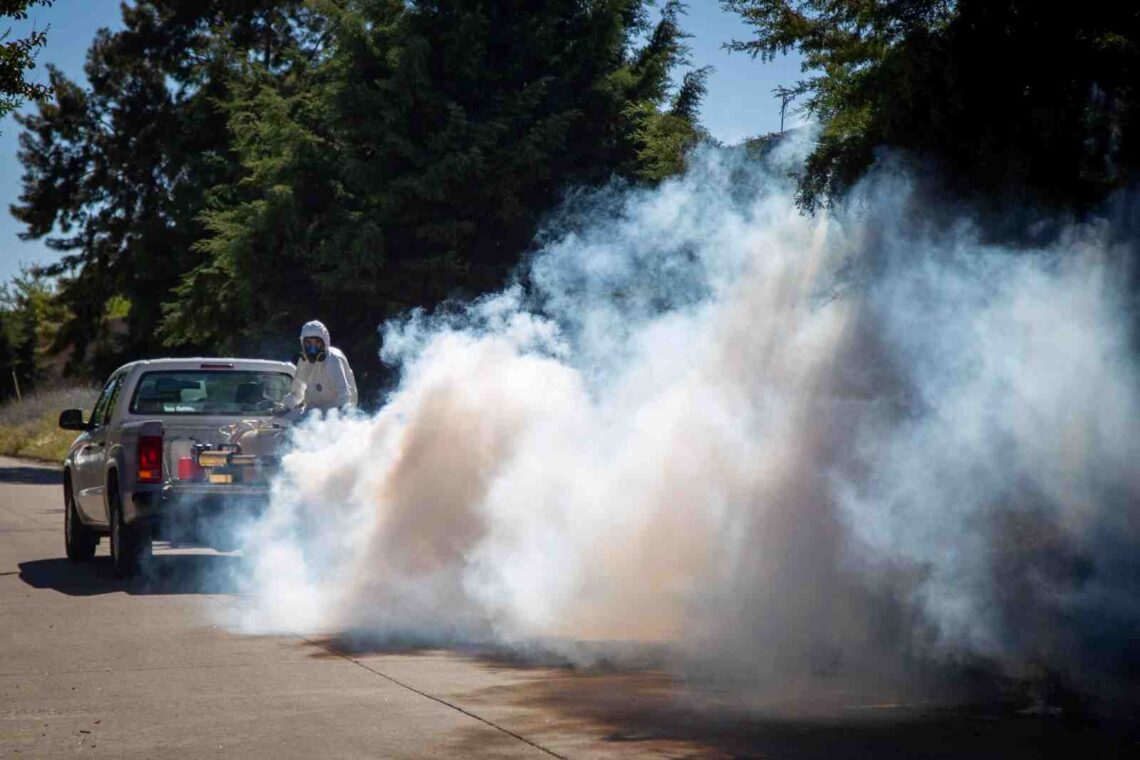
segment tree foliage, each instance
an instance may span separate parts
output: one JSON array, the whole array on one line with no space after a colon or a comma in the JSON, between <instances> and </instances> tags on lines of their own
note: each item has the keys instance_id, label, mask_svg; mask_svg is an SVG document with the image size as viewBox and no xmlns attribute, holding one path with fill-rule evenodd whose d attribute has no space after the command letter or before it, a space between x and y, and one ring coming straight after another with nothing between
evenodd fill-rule
<instances>
[{"instance_id":1,"label":"tree foliage","mask_svg":"<svg viewBox=\"0 0 1140 760\"><path fill-rule=\"evenodd\" d=\"M20 140L24 190L12 213L25 224L24 238L45 238L48 246L61 252L59 262L43 269L44 274L60 277L59 296L74 316L65 327L66 341L77 348L75 360L82 363L103 331L102 313L108 300L117 294L130 300L129 328L119 350L107 354L107 362L116 362L116 354L148 354L159 347L155 329L162 316L161 305L184 274L200 262L192 244L204 233L201 217L211 188L237 175L238 163L232 152L225 103L230 98L233 75L254 58L274 71L282 65L283 50L296 48L295 21L306 13L299 3L280 3L269 0L156 0L123 7L124 28L117 32L100 31L88 54L86 72L91 87L83 88L51 69L52 99L41 104L36 113L18 118L25 128ZM98 361L93 370L99 375L108 368Z\"/></svg>"},{"instance_id":2,"label":"tree foliage","mask_svg":"<svg viewBox=\"0 0 1140 760\"><path fill-rule=\"evenodd\" d=\"M26 37L12 38L12 27L7 27L0 34L0 119L16 108L26 99L42 99L50 93L47 87L27 80L27 73L35 67L36 52L46 43L47 29L32 30ZM29 8L38 5L51 5L54 0L0 0L0 19L6 18L18 20L27 20Z\"/></svg>"},{"instance_id":3,"label":"tree foliage","mask_svg":"<svg viewBox=\"0 0 1140 760\"><path fill-rule=\"evenodd\" d=\"M12 381L16 380L25 392L33 388L46 375L46 368L65 347L60 340L59 329L68 317L66 310L58 299L50 282L32 273L24 272L0 290L0 402L14 395L15 387Z\"/></svg>"},{"instance_id":4,"label":"tree foliage","mask_svg":"<svg viewBox=\"0 0 1140 760\"><path fill-rule=\"evenodd\" d=\"M1140 163L1140 91L1140 8L1134 3L1093 0L1078 7L1030 0L721 0L724 8L737 12L756 31L753 39L735 42L731 47L765 60L794 49L803 55L805 77L793 90L823 129L801 178L800 202L809 209L840 195L874 162L878 148L895 148L932 163L956 191L1018 201L1031 200L1080 209L1135 180Z\"/></svg>"},{"instance_id":5,"label":"tree foliage","mask_svg":"<svg viewBox=\"0 0 1140 760\"><path fill-rule=\"evenodd\" d=\"M445 2L351 2L329 8L329 54L320 64L286 78L253 69L246 78L248 84L230 104L230 127L244 171L238 184L215 189L213 205L203 217L209 233L196 244L206 259L185 278L168 305L162 332L169 342L258 345L270 339L267 331L323 314L354 356L375 356L376 323L406 309L499 287L533 239L537 225L567 187L604 183L614 176L659 178L680 168L681 156L696 134L694 105L686 113L668 111L670 73L685 57L676 2L666 6L661 21L650 30L641 1L449 0ZM196 316L216 302L217 293L225 293L219 319L205 322ZM692 104L699 98L698 79L679 89ZM226 328L233 324L250 326L239 341ZM649 126L671 114L671 130ZM359 373L368 384L371 361Z\"/></svg>"},{"instance_id":6,"label":"tree foliage","mask_svg":"<svg viewBox=\"0 0 1140 760\"><path fill-rule=\"evenodd\" d=\"M674 87L671 74L686 63L681 2L669 0L652 21L647 0L207 0L142 0L124 7L123 29L99 34L88 55L86 89L51 71L54 97L22 120L23 195L12 211L26 226L25 238L44 238L62 257L43 273L59 278L59 298L72 316L62 328L78 362L166 352L233 352L286 357L295 347L295 329L309 318L322 317L354 361L362 385L376 385L376 325L395 313L498 287L530 245L539 224L568 188L604 183L616 177L653 183L683 168L685 152L703 135L696 120L706 72L692 72ZM126 335L108 342L105 314L109 298L128 312Z\"/></svg>"}]
</instances>

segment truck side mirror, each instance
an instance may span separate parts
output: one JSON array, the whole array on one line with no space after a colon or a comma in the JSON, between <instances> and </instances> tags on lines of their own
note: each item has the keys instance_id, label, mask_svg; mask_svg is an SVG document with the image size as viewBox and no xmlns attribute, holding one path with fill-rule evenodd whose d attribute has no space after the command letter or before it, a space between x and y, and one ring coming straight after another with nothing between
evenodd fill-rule
<instances>
[{"instance_id":1,"label":"truck side mirror","mask_svg":"<svg viewBox=\"0 0 1140 760\"><path fill-rule=\"evenodd\" d=\"M65 430L84 431L88 430L91 425L83 420L83 412L79 409L69 409L61 412L58 423L60 428Z\"/></svg>"}]
</instances>

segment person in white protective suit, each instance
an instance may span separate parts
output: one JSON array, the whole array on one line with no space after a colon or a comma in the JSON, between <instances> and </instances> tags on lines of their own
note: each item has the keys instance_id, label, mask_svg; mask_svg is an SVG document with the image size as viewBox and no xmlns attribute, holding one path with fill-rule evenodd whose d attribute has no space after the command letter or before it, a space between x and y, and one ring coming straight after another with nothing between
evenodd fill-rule
<instances>
[{"instance_id":1,"label":"person in white protective suit","mask_svg":"<svg viewBox=\"0 0 1140 760\"><path fill-rule=\"evenodd\" d=\"M337 408L342 409L356 406L357 390L354 374L344 353L330 344L330 334L322 322L314 320L306 323L302 328L300 336L302 354L298 361L291 391L282 402L283 412L290 412L300 408L325 410Z\"/></svg>"}]
</instances>

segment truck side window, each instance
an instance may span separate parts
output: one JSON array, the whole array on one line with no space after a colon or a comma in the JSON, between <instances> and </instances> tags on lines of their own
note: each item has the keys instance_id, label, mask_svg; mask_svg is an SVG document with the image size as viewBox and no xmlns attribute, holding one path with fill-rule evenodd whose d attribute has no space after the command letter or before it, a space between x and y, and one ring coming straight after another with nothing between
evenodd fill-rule
<instances>
[{"instance_id":1,"label":"truck side window","mask_svg":"<svg viewBox=\"0 0 1140 760\"><path fill-rule=\"evenodd\" d=\"M113 391L114 379L108 381L97 401L93 410L90 422L93 428L100 425L104 410L109 400L110 393Z\"/></svg>"},{"instance_id":2,"label":"truck side window","mask_svg":"<svg viewBox=\"0 0 1140 760\"><path fill-rule=\"evenodd\" d=\"M94 408L91 419L91 423L93 427L98 427L105 424L110 415L111 397L116 394L120 384L121 376L116 376L109 380L98 400Z\"/></svg>"},{"instance_id":3,"label":"truck side window","mask_svg":"<svg viewBox=\"0 0 1140 760\"><path fill-rule=\"evenodd\" d=\"M124 384L124 375L119 375L114 381L114 386L109 400L104 413L104 424L109 423L113 415L119 399L121 395L121 391Z\"/></svg>"}]
</instances>

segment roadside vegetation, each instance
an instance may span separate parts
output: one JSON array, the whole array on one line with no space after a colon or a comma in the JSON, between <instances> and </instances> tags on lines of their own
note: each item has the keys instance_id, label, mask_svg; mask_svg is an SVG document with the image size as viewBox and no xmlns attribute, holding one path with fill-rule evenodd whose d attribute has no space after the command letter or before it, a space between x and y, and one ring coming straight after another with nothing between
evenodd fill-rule
<instances>
[{"instance_id":1,"label":"roadside vegetation","mask_svg":"<svg viewBox=\"0 0 1140 760\"><path fill-rule=\"evenodd\" d=\"M12 400L0 406L0 455L15 456L55 462L62 461L70 444L76 437L76 432L62 430L57 426L60 411L70 408L84 409L85 417L89 416L98 395L98 389L93 386L71 386L36 391L24 397L22 401Z\"/></svg>"}]
</instances>

